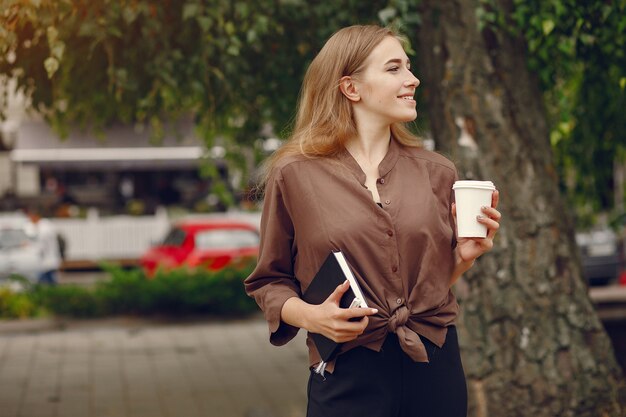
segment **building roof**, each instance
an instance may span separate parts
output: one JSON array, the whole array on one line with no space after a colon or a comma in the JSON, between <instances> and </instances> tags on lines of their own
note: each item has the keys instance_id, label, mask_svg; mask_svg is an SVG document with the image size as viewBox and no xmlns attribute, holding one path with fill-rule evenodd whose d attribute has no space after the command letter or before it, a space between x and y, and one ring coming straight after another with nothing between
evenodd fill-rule
<instances>
[{"instance_id":1,"label":"building roof","mask_svg":"<svg viewBox=\"0 0 626 417\"><path fill-rule=\"evenodd\" d=\"M73 167L101 165L113 168L183 167L196 165L198 161L205 153L206 149L202 141L193 134L193 125L190 121L176 126L170 125L165 128L166 135L157 145L152 141L150 128L138 129L130 125L117 125L105 129L102 139L93 132L77 129L72 130L67 139L62 139L43 121L24 121L19 127L15 144L11 153L11 159L16 162L50 166L51 165L61 165L66 168Z\"/></svg>"}]
</instances>

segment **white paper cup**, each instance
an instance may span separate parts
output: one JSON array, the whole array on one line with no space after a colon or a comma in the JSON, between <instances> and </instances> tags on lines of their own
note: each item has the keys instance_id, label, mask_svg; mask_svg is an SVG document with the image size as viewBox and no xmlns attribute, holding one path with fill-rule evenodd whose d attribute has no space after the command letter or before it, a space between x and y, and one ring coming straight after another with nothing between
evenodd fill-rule
<instances>
[{"instance_id":1,"label":"white paper cup","mask_svg":"<svg viewBox=\"0 0 626 417\"><path fill-rule=\"evenodd\" d=\"M453 186L455 193L457 221L457 237L472 237L485 238L487 235L487 227L477 221L477 216L483 214L481 208L484 206L490 207L492 200L492 194L495 189L494 184L490 181L456 181Z\"/></svg>"}]
</instances>

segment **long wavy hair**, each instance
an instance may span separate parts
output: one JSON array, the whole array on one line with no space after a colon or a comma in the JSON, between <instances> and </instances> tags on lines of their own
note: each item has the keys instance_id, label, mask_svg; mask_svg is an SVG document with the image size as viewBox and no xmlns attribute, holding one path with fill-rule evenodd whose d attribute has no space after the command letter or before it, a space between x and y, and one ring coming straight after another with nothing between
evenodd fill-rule
<instances>
[{"instance_id":1,"label":"long wavy hair","mask_svg":"<svg viewBox=\"0 0 626 417\"><path fill-rule=\"evenodd\" d=\"M326 43L311 63L305 74L298 102L295 124L291 135L287 142L272 154L261 167L259 188L263 188L273 168L279 160L287 156L302 155L311 158L334 157L343 149L347 140L357 135L357 130L351 103L339 89L340 79L345 76L356 78L365 68L365 61L375 47L388 36L393 36L403 43L404 39L391 29L372 25L355 25L338 30ZM405 146L422 147L421 141L408 130L403 123L395 123L390 126L393 137Z\"/></svg>"}]
</instances>

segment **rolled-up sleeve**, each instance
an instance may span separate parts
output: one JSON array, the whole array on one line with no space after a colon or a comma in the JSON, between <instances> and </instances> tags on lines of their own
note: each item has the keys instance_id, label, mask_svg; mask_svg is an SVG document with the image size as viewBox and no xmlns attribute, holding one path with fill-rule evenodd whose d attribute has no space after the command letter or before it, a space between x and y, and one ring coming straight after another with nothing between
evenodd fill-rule
<instances>
[{"instance_id":1,"label":"rolled-up sleeve","mask_svg":"<svg viewBox=\"0 0 626 417\"><path fill-rule=\"evenodd\" d=\"M270 342L274 345L283 345L295 337L299 329L286 323L281 320L281 311L284 304L290 297L300 297L301 293L300 286L294 275L293 269L294 237L294 228L285 199L284 190L284 179L278 169L270 177L266 185L260 231L260 245L257 266L251 274L244 282L246 293L255 299L264 314L269 326L270 336Z\"/></svg>"}]
</instances>

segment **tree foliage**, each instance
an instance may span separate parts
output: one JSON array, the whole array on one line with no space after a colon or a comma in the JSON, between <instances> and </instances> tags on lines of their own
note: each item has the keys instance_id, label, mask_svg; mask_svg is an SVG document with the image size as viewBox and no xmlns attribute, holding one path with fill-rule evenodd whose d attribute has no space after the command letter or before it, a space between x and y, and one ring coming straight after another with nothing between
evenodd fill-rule
<instances>
[{"instance_id":1,"label":"tree foliage","mask_svg":"<svg viewBox=\"0 0 626 417\"><path fill-rule=\"evenodd\" d=\"M296 101L305 68L327 38L338 28L357 23L378 23L377 11L385 7L386 1L363 2L356 0L312 3L301 0L261 0L257 1L195 0L150 2L146 0L30 0L0 0L0 73L15 79L19 88L31 97L33 107L38 110L61 136L66 135L70 126L80 125L98 131L115 122L132 123L149 127L156 142L164 135L165 122L193 116L199 136L211 147L218 138L226 149L226 160L239 171L243 169L242 186L247 179L246 170L258 162L262 155L251 151L262 131L268 135L267 125L275 126L275 135L285 137L295 111ZM209 175L215 169L205 163L202 172ZM0 115L5 106L0 101Z\"/></svg>"},{"instance_id":2,"label":"tree foliage","mask_svg":"<svg viewBox=\"0 0 626 417\"><path fill-rule=\"evenodd\" d=\"M29 0L0 0L0 73L16 78L19 88L29 93L35 106L62 135L71 125L78 124L98 129L116 121L149 125L157 137L163 134L164 121L193 115L200 135L210 146L217 135L225 138L230 157L242 159L241 147L254 143L265 123L272 123L280 137L287 135L304 69L329 35L341 27L357 23L401 24L412 42L420 17L416 10L419 0L395 0L312 2L301 0L261 0L257 1L195 0L150 2L146 0ZM511 0L509 11L496 7L493 0L481 0L476 12L485 26L492 25L512 31L528 40L528 68L539 77L551 123L551 139L563 186L576 206L592 211L612 208L613 163L626 155L625 97L626 79L626 2L622 0L593 1L559 0Z\"/></svg>"},{"instance_id":3,"label":"tree foliage","mask_svg":"<svg viewBox=\"0 0 626 417\"><path fill-rule=\"evenodd\" d=\"M33 105L60 131L75 123L101 128L114 121L149 123L158 130L163 120L193 114L205 138L210 139L216 134L234 136L245 143L255 139L262 124L271 121L277 126L285 126L293 114L295 101L304 69L325 38L338 28L358 21L373 22L384 1L372 4L351 0L313 5L297 0L242 2L219 0L197 0L150 2L141 0L129 1L94 0L29 1L2 0L0 20L0 73L16 77L19 87L30 94Z\"/></svg>"},{"instance_id":4,"label":"tree foliage","mask_svg":"<svg viewBox=\"0 0 626 417\"><path fill-rule=\"evenodd\" d=\"M158 131L163 120L193 114L206 133L206 137L217 130L226 131L236 126L247 108L258 105L253 95L246 97L246 90L257 80L250 67L254 56L261 54L259 39L269 33L275 33L278 27L267 17L273 12L269 8L270 2L258 2L258 10L250 10L247 4L215 0L210 3L191 1L184 2L112 1L42 1L27 2L4 1L1 72L16 77L19 86L31 95L34 107L41 111L56 128L62 130L73 122L101 128L114 121L149 123ZM245 60L241 57L243 44L250 45Z\"/></svg>"},{"instance_id":5,"label":"tree foliage","mask_svg":"<svg viewBox=\"0 0 626 417\"><path fill-rule=\"evenodd\" d=\"M594 1L558 0L512 0L510 10L495 9L491 0L482 0L482 6L477 11L485 24L503 28L525 38L528 46L528 68L537 76L545 97L545 101L551 127L551 141L561 181L561 188L568 196L571 203L578 208L579 221L586 223L592 222L593 213L614 209L614 163L626 163L626 24L626 2L622 0Z\"/></svg>"},{"instance_id":6,"label":"tree foliage","mask_svg":"<svg viewBox=\"0 0 626 417\"><path fill-rule=\"evenodd\" d=\"M229 153L237 155L237 147L255 141L263 124L270 122L281 131L293 115L304 69L327 37L340 27L357 23L402 23L411 40L415 41L415 27L421 23L415 8L419 0L341 0L334 2L307 2L303 0L260 0L255 2L215 0L193 0L150 2L143 0L56 0L0 0L0 72L15 77L20 88L29 92L34 104L60 132L73 123L102 127L117 120L150 124L158 131L164 119L193 115L209 146L216 133L231 139ZM623 0L588 1L562 0L501 0L508 8L495 7L495 0L475 0L480 5L475 11L487 34L490 29L511 31L528 45L528 70L537 76L551 120L551 138L564 183L573 198L596 202L591 207L609 208L611 165L624 149L624 32L626 27ZM478 306L466 316L475 316L482 306L493 320L484 325L485 343L499 337L502 343L515 343L515 329L527 327L526 313L537 319L555 300L548 295L552 288L563 299L554 304L563 320L555 333L552 321L537 320L537 334L551 333L556 341L583 351L594 341L576 339L561 341L569 328L597 331L600 326L590 308L579 308L586 295L575 264L570 261L574 240L564 238L552 217L539 217L554 200L537 193L530 207L542 206L542 210L511 209L509 236L508 262L503 269L502 258L487 257L487 275L473 281L474 287L485 288L480 298L464 304ZM540 383L540 371L554 368L521 365L523 380ZM532 160L530 150L511 157L543 164L535 172L548 173L549 158ZM532 298L533 312L524 311L529 293L542 295ZM595 360L583 359L582 367L594 368ZM537 384L539 396L552 392ZM419 53L413 62L420 71ZM531 354L544 355L541 350L531 350ZM521 188L522 180L510 180Z\"/></svg>"}]
</instances>

